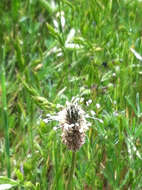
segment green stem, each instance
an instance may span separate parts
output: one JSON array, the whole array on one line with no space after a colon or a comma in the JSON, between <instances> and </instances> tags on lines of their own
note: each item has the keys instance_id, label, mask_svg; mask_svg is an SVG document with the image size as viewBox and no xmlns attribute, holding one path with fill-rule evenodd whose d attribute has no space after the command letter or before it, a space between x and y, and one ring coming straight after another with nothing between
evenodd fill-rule
<instances>
[{"instance_id":1,"label":"green stem","mask_svg":"<svg viewBox=\"0 0 142 190\"><path fill-rule=\"evenodd\" d=\"M72 190L72 180L75 168L76 154L76 152L73 152L72 155L72 161L71 168L70 172L67 186L67 190Z\"/></svg>"},{"instance_id":2,"label":"green stem","mask_svg":"<svg viewBox=\"0 0 142 190\"><path fill-rule=\"evenodd\" d=\"M2 95L2 108L3 116L3 120L5 135L5 145L6 155L7 171L7 175L10 179L11 174L10 163L10 156L9 135L8 119L7 106L6 91L5 71L4 66L5 65L2 65L1 74L1 79ZM3 50L3 64L4 62L5 53Z\"/></svg>"}]
</instances>

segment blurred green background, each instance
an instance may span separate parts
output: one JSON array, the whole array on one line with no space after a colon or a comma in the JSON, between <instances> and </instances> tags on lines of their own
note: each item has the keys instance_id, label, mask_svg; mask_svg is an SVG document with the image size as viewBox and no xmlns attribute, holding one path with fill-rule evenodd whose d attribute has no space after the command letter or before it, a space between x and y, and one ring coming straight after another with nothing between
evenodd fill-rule
<instances>
[{"instance_id":1,"label":"blurred green background","mask_svg":"<svg viewBox=\"0 0 142 190\"><path fill-rule=\"evenodd\" d=\"M67 182L69 170L71 165L71 153L61 142L61 131L54 131L53 128L58 123L52 122L46 125L43 121L47 114L54 114L61 110L58 105L65 105L66 101L70 101L73 96L84 98L82 106L86 113L91 114L94 110L96 119L90 121L92 125L87 133L86 142L77 154L76 166L73 178L73 190L138 190L142 189L142 151L142 63L130 49L131 47L142 56L142 1L134 0L60 0L53 1L41 0L0 0L0 7L0 124L0 184L10 184L9 188L16 189L55 190L64 190ZM91 104L87 105L88 100L92 100Z\"/></svg>"}]
</instances>

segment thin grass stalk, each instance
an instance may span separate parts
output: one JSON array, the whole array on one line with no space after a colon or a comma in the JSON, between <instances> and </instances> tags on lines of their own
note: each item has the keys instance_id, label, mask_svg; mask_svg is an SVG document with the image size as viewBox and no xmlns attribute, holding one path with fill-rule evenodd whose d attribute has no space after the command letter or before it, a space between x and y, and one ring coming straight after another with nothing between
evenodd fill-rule
<instances>
[{"instance_id":1,"label":"thin grass stalk","mask_svg":"<svg viewBox=\"0 0 142 190\"><path fill-rule=\"evenodd\" d=\"M75 168L76 158L76 152L72 152L72 162L69 176L68 180L67 189L68 190L72 190L73 178Z\"/></svg>"},{"instance_id":2,"label":"thin grass stalk","mask_svg":"<svg viewBox=\"0 0 142 190\"><path fill-rule=\"evenodd\" d=\"M29 113L30 117L29 130L29 138L30 148L33 154L34 154L33 151L34 150L33 147L33 124L34 114L33 105L34 107L32 100L29 101L31 101L30 104L29 112L31 113Z\"/></svg>"},{"instance_id":3,"label":"thin grass stalk","mask_svg":"<svg viewBox=\"0 0 142 190\"><path fill-rule=\"evenodd\" d=\"M7 175L10 179L11 173L10 158L10 153L9 138L9 131L8 120L7 105L6 91L6 87L5 72L4 65L2 65L1 72L2 70L1 75L1 79L2 95L2 108L3 116L3 120L5 135L5 143L6 159L7 171Z\"/></svg>"}]
</instances>

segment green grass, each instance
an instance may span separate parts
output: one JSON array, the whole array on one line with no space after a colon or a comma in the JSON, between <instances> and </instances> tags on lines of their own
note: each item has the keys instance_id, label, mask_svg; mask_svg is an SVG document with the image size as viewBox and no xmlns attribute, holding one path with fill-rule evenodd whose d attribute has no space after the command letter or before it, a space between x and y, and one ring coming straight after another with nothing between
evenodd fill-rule
<instances>
[{"instance_id":1,"label":"green grass","mask_svg":"<svg viewBox=\"0 0 142 190\"><path fill-rule=\"evenodd\" d=\"M64 190L68 182L72 159L72 152L67 149L65 145L61 143L61 131L54 131L53 128L58 123L54 122L46 124L42 121L46 114L54 114L60 111L58 104L65 105L66 100L70 101L73 96L83 97L85 101L81 104L83 108L89 115L91 110L97 113L95 117L103 121L103 123L98 120L90 120L92 125L87 133L86 142L76 155L76 165L71 186L75 190L129 190L142 190L142 152L142 64L129 49L133 47L138 53L142 55L142 24L141 22L142 2L137 0L127 0L123 1L117 0L77 0L73 1L65 0L56 0L53 7L53 1L39 0L27 0L23 1L15 0L11 1L0 0L0 42L1 46L0 51L0 125L0 176L0 184L11 184L11 188L15 190L27 189L42 190ZM69 47L68 37L73 28L75 31L75 36L69 42L73 45ZM91 99L91 103L88 107L85 102ZM62 24L63 14L64 12L65 25ZM58 24L58 28L55 27L55 19Z\"/></svg>"}]
</instances>

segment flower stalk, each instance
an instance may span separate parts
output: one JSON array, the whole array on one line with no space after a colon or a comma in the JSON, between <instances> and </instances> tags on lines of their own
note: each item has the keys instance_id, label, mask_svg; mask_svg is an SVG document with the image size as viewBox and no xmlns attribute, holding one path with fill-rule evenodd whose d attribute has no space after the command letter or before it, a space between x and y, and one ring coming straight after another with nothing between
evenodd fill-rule
<instances>
[{"instance_id":1,"label":"flower stalk","mask_svg":"<svg viewBox=\"0 0 142 190\"><path fill-rule=\"evenodd\" d=\"M75 169L76 159L76 152L72 152L72 160L71 167L68 180L67 187L66 189L68 190L72 190L73 177Z\"/></svg>"}]
</instances>

